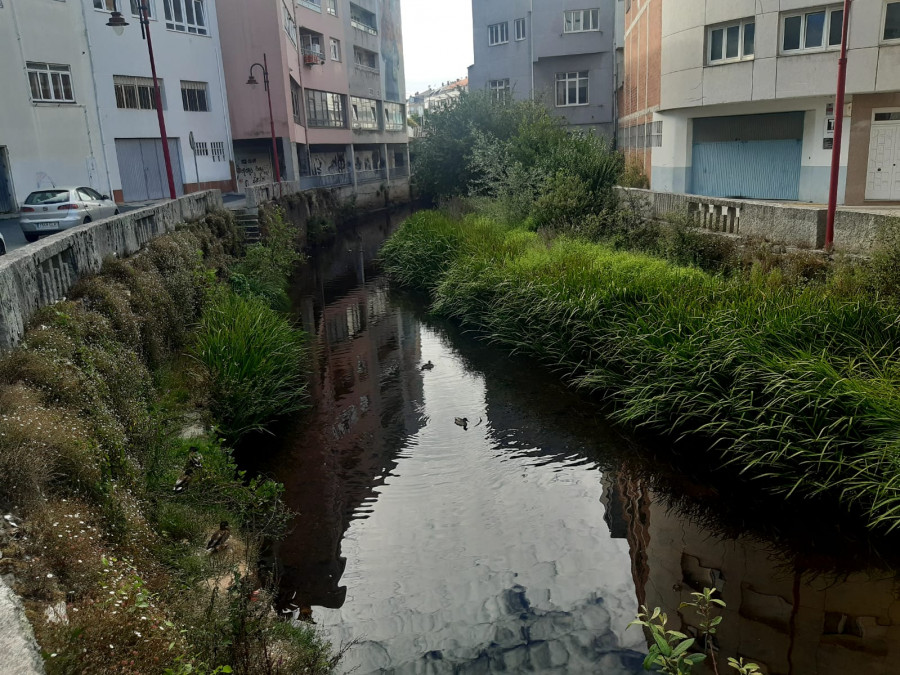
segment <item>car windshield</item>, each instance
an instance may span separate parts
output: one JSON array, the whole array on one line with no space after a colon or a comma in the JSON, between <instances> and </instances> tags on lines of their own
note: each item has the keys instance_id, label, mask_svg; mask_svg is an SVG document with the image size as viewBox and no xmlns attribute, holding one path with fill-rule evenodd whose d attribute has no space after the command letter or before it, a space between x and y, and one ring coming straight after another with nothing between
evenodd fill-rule
<instances>
[{"instance_id":1,"label":"car windshield","mask_svg":"<svg viewBox=\"0 0 900 675\"><path fill-rule=\"evenodd\" d=\"M27 205L36 205L64 203L69 201L69 190L45 190L30 193L24 203Z\"/></svg>"}]
</instances>

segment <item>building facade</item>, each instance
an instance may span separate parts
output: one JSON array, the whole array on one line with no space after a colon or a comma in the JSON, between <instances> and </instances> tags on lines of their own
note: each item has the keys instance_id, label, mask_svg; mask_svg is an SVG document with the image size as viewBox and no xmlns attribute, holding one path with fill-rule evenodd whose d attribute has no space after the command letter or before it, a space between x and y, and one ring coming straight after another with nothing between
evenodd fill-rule
<instances>
[{"instance_id":1,"label":"building facade","mask_svg":"<svg viewBox=\"0 0 900 675\"><path fill-rule=\"evenodd\" d=\"M644 111L653 113L652 188L657 190L717 196L826 203L833 143L834 105L844 3L824 3L811 0L783 0L761 3L751 0L726 0L701 4L692 0L665 0L660 6L660 60L626 57L626 82L654 81L659 67L659 103L655 110L649 95ZM839 186L839 202L854 205L900 203L900 0L855 0L849 18L847 100Z\"/></svg>"},{"instance_id":2,"label":"building facade","mask_svg":"<svg viewBox=\"0 0 900 675\"><path fill-rule=\"evenodd\" d=\"M103 150L82 8L80 3L51 0L1 0L0 5L0 43L2 50L0 61L0 78L4 92L0 106L0 214L15 213L30 192L42 188L71 185L89 187L105 194L111 191L111 181Z\"/></svg>"},{"instance_id":3,"label":"building facade","mask_svg":"<svg viewBox=\"0 0 900 675\"><path fill-rule=\"evenodd\" d=\"M221 6L219 20L223 38L225 75L228 87L239 187L271 181L275 178L272 161L270 117L260 69L255 70L256 85L247 85L252 64L267 60L274 126L282 179L298 181L306 187L336 187L397 180L408 181L409 171L407 144L405 86L399 0L248 0Z\"/></svg>"},{"instance_id":4,"label":"building facade","mask_svg":"<svg viewBox=\"0 0 900 675\"><path fill-rule=\"evenodd\" d=\"M510 97L521 100L533 98L545 102L551 112L566 119L569 127L596 130L611 137L615 132L616 108L616 32L618 0L593 0L586 9L585 3L571 0L472 0L475 62L469 69L469 83L472 91L488 91L498 100Z\"/></svg>"},{"instance_id":5,"label":"building facade","mask_svg":"<svg viewBox=\"0 0 900 675\"><path fill-rule=\"evenodd\" d=\"M106 161L110 169L111 190L117 202L129 202L168 198L169 193L153 90L150 63L137 12L141 1L150 11L150 27L161 94L176 193L180 195L202 189L234 190L232 145L215 0L88 0L84 0L86 26ZM129 25L120 36L106 24L113 10L122 12Z\"/></svg>"}]
</instances>

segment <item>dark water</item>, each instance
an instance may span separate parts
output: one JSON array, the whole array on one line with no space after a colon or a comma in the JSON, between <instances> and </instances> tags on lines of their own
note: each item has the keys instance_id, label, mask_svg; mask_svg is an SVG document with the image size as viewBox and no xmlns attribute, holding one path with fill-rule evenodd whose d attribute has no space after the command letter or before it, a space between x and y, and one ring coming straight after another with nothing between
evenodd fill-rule
<instances>
[{"instance_id":1,"label":"dark water","mask_svg":"<svg viewBox=\"0 0 900 675\"><path fill-rule=\"evenodd\" d=\"M391 292L383 278L373 277L370 261L396 222L385 219L363 224L314 258L296 290L296 308L317 347L313 387L317 407L289 428L268 470L286 484L288 502L300 513L293 533L279 549L284 600L313 607L313 619L336 644L357 640L342 663L343 672L372 673L639 673L647 645L641 630L626 627L640 604L667 608L674 628L691 632L699 621L688 611L676 612L692 591L716 584L728 606L718 642L724 674L726 656L744 656L773 674L900 674L900 589L895 572L861 541L849 541L825 515L777 505L763 512L751 498L709 488L662 465L654 456L599 421L596 405L572 395L534 365L477 342L448 325L429 321L415 302ZM455 424L456 417L469 418L468 429ZM434 370L419 369L429 359Z\"/></svg>"}]
</instances>

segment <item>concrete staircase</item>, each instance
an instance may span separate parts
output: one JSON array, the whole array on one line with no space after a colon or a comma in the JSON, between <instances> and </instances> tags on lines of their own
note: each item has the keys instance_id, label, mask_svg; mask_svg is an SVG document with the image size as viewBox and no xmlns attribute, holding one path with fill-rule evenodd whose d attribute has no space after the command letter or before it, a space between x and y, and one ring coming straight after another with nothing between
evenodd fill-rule
<instances>
[{"instance_id":1,"label":"concrete staircase","mask_svg":"<svg viewBox=\"0 0 900 675\"><path fill-rule=\"evenodd\" d=\"M261 239L258 214L248 209L234 209L234 214L239 228L243 231L245 239L247 243L258 243Z\"/></svg>"}]
</instances>

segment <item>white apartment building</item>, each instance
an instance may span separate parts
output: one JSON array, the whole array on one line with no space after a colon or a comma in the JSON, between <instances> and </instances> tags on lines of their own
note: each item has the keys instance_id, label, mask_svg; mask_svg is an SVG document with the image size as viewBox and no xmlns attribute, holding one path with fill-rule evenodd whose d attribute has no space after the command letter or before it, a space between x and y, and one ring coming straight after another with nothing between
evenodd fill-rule
<instances>
[{"instance_id":1,"label":"white apartment building","mask_svg":"<svg viewBox=\"0 0 900 675\"><path fill-rule=\"evenodd\" d=\"M652 149L652 186L655 190L729 197L827 202L833 139L834 109L843 4L808 0L666 0L662 2L660 104L653 117L660 144ZM900 0L854 0L849 19L847 96L839 191L840 203L859 205L900 203Z\"/></svg>"},{"instance_id":2,"label":"white apartment building","mask_svg":"<svg viewBox=\"0 0 900 675\"><path fill-rule=\"evenodd\" d=\"M85 33L82 7L78 1L61 2L57 0L0 0L0 83L3 93L0 99L0 214L14 213L30 191L56 185L73 185L91 187L104 194L111 192L111 181L103 150Z\"/></svg>"},{"instance_id":3,"label":"white apartment building","mask_svg":"<svg viewBox=\"0 0 900 675\"><path fill-rule=\"evenodd\" d=\"M158 76L161 81L163 107L177 194L212 188L234 190L233 150L215 0L81 0L85 6L85 20L105 157L109 166L112 193L117 201L137 201L169 197L169 193L155 104L147 44L143 39L138 13L139 4L143 3L151 11L150 27ZM113 10L121 12L130 24L121 36L106 25Z\"/></svg>"}]
</instances>

